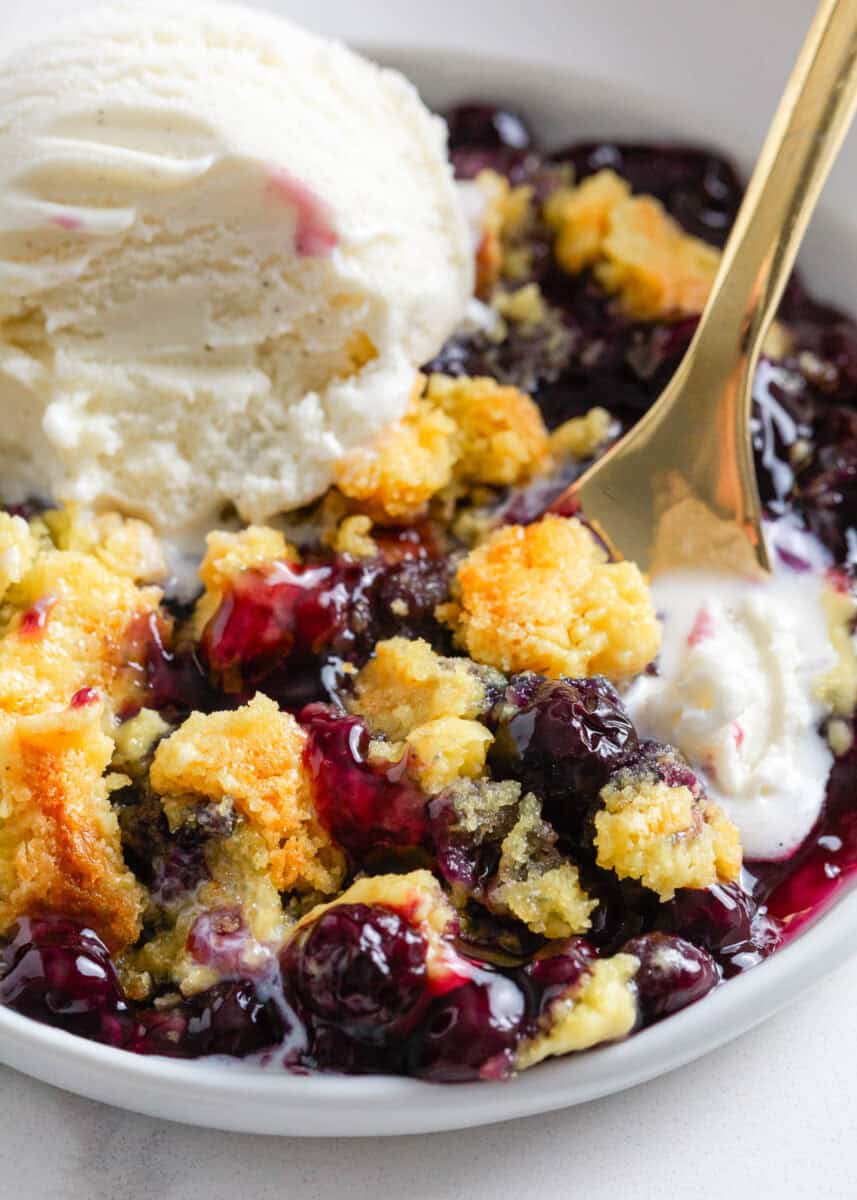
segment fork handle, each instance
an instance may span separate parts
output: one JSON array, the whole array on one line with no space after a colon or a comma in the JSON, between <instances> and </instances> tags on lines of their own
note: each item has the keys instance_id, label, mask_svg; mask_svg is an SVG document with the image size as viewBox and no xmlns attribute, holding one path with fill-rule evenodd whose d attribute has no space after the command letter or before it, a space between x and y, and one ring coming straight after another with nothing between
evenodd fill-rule
<instances>
[{"instance_id":1,"label":"fork handle","mask_svg":"<svg viewBox=\"0 0 857 1200\"><path fill-rule=\"evenodd\" d=\"M807 226L857 106L857 0L822 0L778 109L741 206L696 335L696 367L710 380L718 365L742 361L748 376L754 371L762 341L775 314Z\"/></svg>"}]
</instances>

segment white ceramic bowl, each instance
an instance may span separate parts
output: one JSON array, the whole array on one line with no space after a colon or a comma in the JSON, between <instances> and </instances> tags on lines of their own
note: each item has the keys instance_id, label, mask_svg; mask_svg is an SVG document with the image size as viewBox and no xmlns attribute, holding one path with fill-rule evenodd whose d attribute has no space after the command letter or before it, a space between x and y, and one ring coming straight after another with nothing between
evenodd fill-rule
<instances>
[{"instance_id":1,"label":"white ceramic bowl","mask_svg":"<svg viewBox=\"0 0 857 1200\"><path fill-rule=\"evenodd\" d=\"M273 1134L347 1136L417 1133L468 1127L553 1110L628 1088L691 1061L761 1022L843 961L857 943L857 892L851 891L785 949L747 975L731 981L698 1004L624 1043L543 1065L506 1084L479 1084L444 1087L390 1078L303 1077L217 1061L190 1063L138 1057L73 1038L0 1009L0 1061L52 1084L141 1113L230 1130ZM764 107L742 122L739 94L713 91L711 105L683 102L683 69L671 70L669 61L653 62L649 89L636 95L610 77L610 53L596 57L590 77L546 65L403 48L397 51L375 47L376 56L401 66L437 105L468 97L494 98L525 108L546 138L558 142L592 136L679 138L726 143L746 165L767 118ZM824 214L814 227L808 274L826 296L857 307L857 252L842 254L843 246L857 247L857 223L841 166ZM557 56L549 51L554 21L566 25L568 13L561 0L534 17L544 60ZM658 16L667 21L670 12L703 32L707 7L659 1ZM607 8L633 19L636 5L609 0ZM770 95L755 99L770 111ZM846 151L854 168L854 139ZM465 16L478 6L463 4ZM512 5L520 18L523 5Z\"/></svg>"}]
</instances>

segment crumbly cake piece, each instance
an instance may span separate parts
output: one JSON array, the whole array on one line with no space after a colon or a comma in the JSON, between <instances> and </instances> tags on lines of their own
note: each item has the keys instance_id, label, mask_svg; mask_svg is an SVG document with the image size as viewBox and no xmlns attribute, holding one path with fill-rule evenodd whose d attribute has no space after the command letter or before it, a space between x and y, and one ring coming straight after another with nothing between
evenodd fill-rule
<instances>
[{"instance_id":1,"label":"crumbly cake piece","mask_svg":"<svg viewBox=\"0 0 857 1200\"><path fill-rule=\"evenodd\" d=\"M207 715L193 713L176 732L159 744L150 771L151 787L165 799L165 810L173 826L179 824L187 806L219 802L227 797L266 844L270 877L279 892L294 888L331 893L340 885L344 872L344 857L318 821L302 760L306 736L293 717L281 711L274 702L261 694L241 709Z\"/></svg>"},{"instance_id":2,"label":"crumbly cake piece","mask_svg":"<svg viewBox=\"0 0 857 1200\"><path fill-rule=\"evenodd\" d=\"M409 751L409 769L427 795L434 795L461 779L478 777L484 774L488 752L494 737L479 721L450 716L435 719L412 729L403 743Z\"/></svg>"},{"instance_id":3,"label":"crumbly cake piece","mask_svg":"<svg viewBox=\"0 0 857 1200\"><path fill-rule=\"evenodd\" d=\"M513 387L503 387L490 377L450 377L435 373L427 381L420 379L407 414L372 447L352 452L338 464L337 483L340 492L374 521L393 523L417 520L428 511L429 502L454 483L461 490L475 485L506 486L522 482L550 467L549 438L537 406L524 393Z\"/></svg>"},{"instance_id":4,"label":"crumbly cake piece","mask_svg":"<svg viewBox=\"0 0 857 1200\"><path fill-rule=\"evenodd\" d=\"M0 561L5 556L7 565L0 653L0 710L28 715L66 706L81 688L99 689L115 711L134 703L141 690L140 667L150 635L149 623L158 613L162 592L155 586L137 586L140 577L149 577L162 560L151 551L152 532L142 522L104 521L100 527L77 526L59 513L32 522L27 537L15 517L0 525Z\"/></svg>"},{"instance_id":5,"label":"crumbly cake piece","mask_svg":"<svg viewBox=\"0 0 857 1200\"><path fill-rule=\"evenodd\" d=\"M487 676L482 674L467 660L440 656L422 639L409 640L399 637L377 643L374 656L356 677L353 696L349 700L348 709L364 717L372 730L391 740L371 743L370 755L374 761L399 761L407 754L410 773L430 796L463 778L475 778L482 775L493 736L477 719L486 709L488 701Z\"/></svg>"},{"instance_id":6,"label":"crumbly cake piece","mask_svg":"<svg viewBox=\"0 0 857 1200\"><path fill-rule=\"evenodd\" d=\"M550 436L551 451L558 457L569 457L580 462L594 457L610 437L615 423L610 413L604 408L596 406L582 416L571 418L558 427Z\"/></svg>"},{"instance_id":7,"label":"crumbly cake piece","mask_svg":"<svg viewBox=\"0 0 857 1200\"><path fill-rule=\"evenodd\" d=\"M597 901L590 899L581 885L578 867L563 859L555 848L556 834L542 818L540 802L531 793L521 800L518 819L502 843L496 883L490 894L490 902L495 911L507 911L534 932L552 939L566 938L589 930L591 913L597 906Z\"/></svg>"},{"instance_id":8,"label":"crumbly cake piece","mask_svg":"<svg viewBox=\"0 0 857 1200\"><path fill-rule=\"evenodd\" d=\"M550 465L548 434L538 408L528 396L516 388L501 386L491 377L450 377L434 373L429 379L426 391L427 400L442 411L455 423L455 476L462 484L480 484L492 486L508 486L524 482Z\"/></svg>"},{"instance_id":9,"label":"crumbly cake piece","mask_svg":"<svg viewBox=\"0 0 857 1200\"><path fill-rule=\"evenodd\" d=\"M607 168L583 180L577 187L557 189L546 202L544 217L557 234L555 253L560 266L573 275L590 266L607 293L618 295L625 310L635 319L648 320L702 312L720 263L720 251L685 232L653 196L632 196L629 184Z\"/></svg>"},{"instance_id":10,"label":"crumbly cake piece","mask_svg":"<svg viewBox=\"0 0 857 1200\"><path fill-rule=\"evenodd\" d=\"M601 791L600 798L605 807L595 815L595 841L599 866L616 872L620 878L635 878L657 893L662 901L669 901L679 888L701 888L738 879L742 861L739 832L718 806L705 798L695 796L688 785L672 786L652 776L640 777L629 771L622 772Z\"/></svg>"},{"instance_id":11,"label":"crumbly cake piece","mask_svg":"<svg viewBox=\"0 0 857 1200\"><path fill-rule=\"evenodd\" d=\"M477 254L477 270L476 293L481 297L489 297L501 278L518 281L526 278L531 266L531 254L527 236L537 218L534 188L528 184L512 185L506 177L489 169L480 172L476 180L485 202L482 218L482 235Z\"/></svg>"},{"instance_id":12,"label":"crumbly cake piece","mask_svg":"<svg viewBox=\"0 0 857 1200\"><path fill-rule=\"evenodd\" d=\"M153 529L145 521L124 517L115 512L109 512L81 517L74 505L58 510L51 510L35 521L35 525L44 524L54 544L58 549L92 554L113 574L126 577L137 583L160 583L167 576L167 567L162 547Z\"/></svg>"},{"instance_id":13,"label":"crumbly cake piece","mask_svg":"<svg viewBox=\"0 0 857 1200\"><path fill-rule=\"evenodd\" d=\"M103 731L103 706L96 701L80 707L20 717L3 715L0 724L0 934L6 933L18 917L61 913L94 929L114 953L134 942L140 931L145 893L123 861L118 822L110 804L106 773L114 747Z\"/></svg>"},{"instance_id":14,"label":"crumbly cake piece","mask_svg":"<svg viewBox=\"0 0 857 1200\"><path fill-rule=\"evenodd\" d=\"M517 1053L516 1066L522 1071L547 1058L584 1050L600 1044L620 1039L633 1032L638 1020L638 1009L634 979L640 962L629 954L618 954L610 958L597 960L577 986L555 1000L540 1021L541 1031L523 1041Z\"/></svg>"},{"instance_id":15,"label":"crumbly cake piece","mask_svg":"<svg viewBox=\"0 0 857 1200\"><path fill-rule=\"evenodd\" d=\"M19 583L30 569L39 551L39 542L32 532L28 523L20 516L2 512L0 516L0 603L11 587Z\"/></svg>"},{"instance_id":16,"label":"crumbly cake piece","mask_svg":"<svg viewBox=\"0 0 857 1200\"><path fill-rule=\"evenodd\" d=\"M598 263L603 256L604 245L610 233L613 214L620 205L630 198L631 190L627 182L610 169L604 169L590 176L577 185L558 188L547 199L544 210L545 219L556 236L554 249L557 262L567 273L576 274Z\"/></svg>"},{"instance_id":17,"label":"crumbly cake piece","mask_svg":"<svg viewBox=\"0 0 857 1200\"><path fill-rule=\"evenodd\" d=\"M339 463L336 475L337 485L344 495L358 504L372 517L381 521L411 521L425 514L430 499L450 483L455 458L454 423L439 408L417 397L403 418L383 434L375 447L353 451Z\"/></svg>"},{"instance_id":18,"label":"crumbly cake piece","mask_svg":"<svg viewBox=\"0 0 857 1200\"><path fill-rule=\"evenodd\" d=\"M504 320L524 329L532 329L545 323L548 317L549 307L541 288L538 283L529 283L521 287L506 291L499 291L492 297L491 306Z\"/></svg>"},{"instance_id":19,"label":"crumbly cake piece","mask_svg":"<svg viewBox=\"0 0 857 1200\"><path fill-rule=\"evenodd\" d=\"M486 708L487 691L485 680L467 659L442 657L425 640L396 637L378 643L372 658L356 677L353 696L349 702L350 710L365 718L373 730L393 740L403 740L417 727L443 717L474 719Z\"/></svg>"},{"instance_id":20,"label":"crumbly cake piece","mask_svg":"<svg viewBox=\"0 0 857 1200\"><path fill-rule=\"evenodd\" d=\"M457 569L455 600L439 609L439 616L452 627L457 642L473 659L507 672L532 671L554 677L603 675L619 681L642 671L659 650L660 630L647 585L635 563L611 563L584 526L575 519L549 515L528 526L505 526L477 546Z\"/></svg>"},{"instance_id":21,"label":"crumbly cake piece","mask_svg":"<svg viewBox=\"0 0 857 1200\"><path fill-rule=\"evenodd\" d=\"M354 558L372 558L378 554L378 544L372 536L373 520L366 514L356 513L343 518L332 533L329 543L334 552L348 555Z\"/></svg>"},{"instance_id":22,"label":"crumbly cake piece","mask_svg":"<svg viewBox=\"0 0 857 1200\"><path fill-rule=\"evenodd\" d=\"M121 965L125 986L139 999L145 998L156 987L172 983L187 997L206 990L231 973L257 974L268 966L291 927L278 890L271 879L268 848L263 837L243 821L230 835L212 839L204 851L206 874L194 890L181 893L173 903L152 898L147 916L155 932L147 941L123 955Z\"/></svg>"}]
</instances>

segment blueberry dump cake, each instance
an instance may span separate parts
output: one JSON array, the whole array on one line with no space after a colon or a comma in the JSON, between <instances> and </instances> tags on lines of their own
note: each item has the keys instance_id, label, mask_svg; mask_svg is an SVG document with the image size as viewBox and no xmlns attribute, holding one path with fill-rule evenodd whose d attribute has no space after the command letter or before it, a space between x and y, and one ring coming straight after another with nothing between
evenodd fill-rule
<instances>
[{"instance_id":1,"label":"blueberry dump cake","mask_svg":"<svg viewBox=\"0 0 857 1200\"><path fill-rule=\"evenodd\" d=\"M244 1057L278 1069L401 1074L439 1082L505 1079L546 1059L621 1039L684 1008L776 951L837 894L857 865L857 661L853 644L857 511L857 324L792 281L756 376L753 438L776 573L769 586L735 597L716 579L648 581L633 563L612 560L582 514L549 511L566 485L648 409L681 359L706 299L742 192L736 172L712 151L680 146L578 143L554 153L540 148L521 114L470 104L447 113L451 157L475 230L475 289L464 320L414 378L404 415L390 422L381 397L377 435L334 458L332 487L299 509L274 496L270 515L253 523L248 490L209 532L195 590L178 587L153 524L104 507L48 501L49 486L0 512L0 1003L28 1017L110 1046L145 1055ZM294 253L318 262L336 246L335 224L294 179L276 177L300 215ZM45 369L32 312L0 314L5 380ZM358 326L344 322L350 364L336 362L331 387L385 359L382 340Z\"/></svg>"}]
</instances>

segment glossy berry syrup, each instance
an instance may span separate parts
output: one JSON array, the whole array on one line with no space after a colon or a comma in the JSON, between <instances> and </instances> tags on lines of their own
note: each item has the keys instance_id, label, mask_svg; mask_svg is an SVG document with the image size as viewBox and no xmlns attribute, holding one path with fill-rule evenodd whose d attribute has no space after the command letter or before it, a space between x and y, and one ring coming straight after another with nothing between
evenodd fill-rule
<instances>
[{"instance_id":1,"label":"glossy berry syrup","mask_svg":"<svg viewBox=\"0 0 857 1200\"><path fill-rule=\"evenodd\" d=\"M406 757L397 762L378 764L368 760L370 736L363 719L346 715L332 706L317 704L306 707L299 717L308 735L305 758L312 780L316 808L320 818L338 842L358 860L375 849L392 846L414 847L424 842L428 826L426 807L427 798L408 777Z\"/></svg>"},{"instance_id":2,"label":"glossy berry syrup","mask_svg":"<svg viewBox=\"0 0 857 1200\"><path fill-rule=\"evenodd\" d=\"M770 916L781 924L783 942L796 935L823 912L847 887L857 873L857 776L853 751L834 765L830 780L825 808L816 827L799 850L788 860L780 864L750 864L748 869L752 877L754 894L765 902Z\"/></svg>"}]
</instances>

